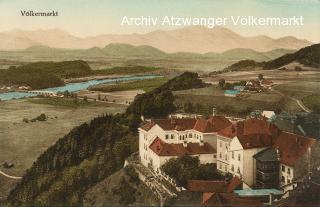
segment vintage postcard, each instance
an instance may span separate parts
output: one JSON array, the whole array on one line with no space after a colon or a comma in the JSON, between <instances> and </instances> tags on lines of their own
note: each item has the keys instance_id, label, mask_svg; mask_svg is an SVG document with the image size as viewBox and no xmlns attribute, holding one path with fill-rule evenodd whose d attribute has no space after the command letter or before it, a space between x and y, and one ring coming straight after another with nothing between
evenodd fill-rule
<instances>
[{"instance_id":1,"label":"vintage postcard","mask_svg":"<svg viewBox=\"0 0 320 207\"><path fill-rule=\"evenodd\" d=\"M0 0L0 207L102 207L125 206L190 206L229 207L284 206L315 207L320 205L320 0L82 0Z\"/></svg>"}]
</instances>

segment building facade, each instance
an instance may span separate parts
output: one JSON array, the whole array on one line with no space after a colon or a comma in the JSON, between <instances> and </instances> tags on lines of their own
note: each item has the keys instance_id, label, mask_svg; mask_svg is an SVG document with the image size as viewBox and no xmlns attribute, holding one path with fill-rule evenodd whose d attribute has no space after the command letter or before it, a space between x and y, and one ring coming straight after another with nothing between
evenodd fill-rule
<instances>
[{"instance_id":1,"label":"building facade","mask_svg":"<svg viewBox=\"0 0 320 207\"><path fill-rule=\"evenodd\" d=\"M263 188L273 188L286 186L307 175L311 167L310 160L318 154L313 152L320 152L312 149L319 145L314 139L293 134L279 130L277 126L270 122L265 117L259 118L249 118L245 120L236 121L232 121L222 116L212 116L207 119L201 118L175 118L151 120L144 123L139 129L139 153L142 164L151 168L156 171L171 158L175 158L186 155L199 157L200 163L216 163L217 169L224 174L229 173L241 179L245 185L252 187Z\"/></svg>"}]
</instances>

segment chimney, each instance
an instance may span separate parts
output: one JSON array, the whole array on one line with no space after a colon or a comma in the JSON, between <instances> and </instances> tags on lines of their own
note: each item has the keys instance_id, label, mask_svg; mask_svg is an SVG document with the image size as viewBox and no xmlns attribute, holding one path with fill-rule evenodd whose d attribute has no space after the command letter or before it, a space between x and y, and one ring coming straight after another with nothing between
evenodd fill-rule
<instances>
[{"instance_id":1,"label":"chimney","mask_svg":"<svg viewBox=\"0 0 320 207\"><path fill-rule=\"evenodd\" d=\"M186 149L187 145L187 141L184 141L183 143L183 147L185 147Z\"/></svg>"},{"instance_id":2,"label":"chimney","mask_svg":"<svg viewBox=\"0 0 320 207\"><path fill-rule=\"evenodd\" d=\"M216 114L216 108L213 107L212 110L212 116L215 116Z\"/></svg>"},{"instance_id":3,"label":"chimney","mask_svg":"<svg viewBox=\"0 0 320 207\"><path fill-rule=\"evenodd\" d=\"M235 128L233 124L232 127L232 133L235 133Z\"/></svg>"}]
</instances>

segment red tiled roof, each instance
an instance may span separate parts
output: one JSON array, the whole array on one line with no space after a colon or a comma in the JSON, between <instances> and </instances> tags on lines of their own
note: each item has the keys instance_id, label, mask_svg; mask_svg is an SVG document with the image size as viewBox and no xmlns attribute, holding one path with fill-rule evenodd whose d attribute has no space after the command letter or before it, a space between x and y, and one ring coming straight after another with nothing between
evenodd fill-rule
<instances>
[{"instance_id":1,"label":"red tiled roof","mask_svg":"<svg viewBox=\"0 0 320 207\"><path fill-rule=\"evenodd\" d=\"M202 118L198 119L193 129L197 131L205 133L209 133L216 132L232 124L228 119L222 116L212 116L208 119L207 120Z\"/></svg>"},{"instance_id":2,"label":"red tiled roof","mask_svg":"<svg viewBox=\"0 0 320 207\"><path fill-rule=\"evenodd\" d=\"M280 152L280 159L281 163L291 166L294 166L297 160L303 156L308 150L308 148L312 146L316 141L315 139L310 138L297 135L286 132L282 132L278 138L277 139L274 145L274 148L278 148Z\"/></svg>"},{"instance_id":3,"label":"red tiled roof","mask_svg":"<svg viewBox=\"0 0 320 207\"><path fill-rule=\"evenodd\" d=\"M227 192L233 192L233 190L234 190L243 183L242 182L237 176L234 176L230 181L227 188Z\"/></svg>"},{"instance_id":4,"label":"red tiled roof","mask_svg":"<svg viewBox=\"0 0 320 207\"><path fill-rule=\"evenodd\" d=\"M202 195L202 203L204 204L208 202L212 197L214 194L215 193L208 192L204 192Z\"/></svg>"},{"instance_id":5,"label":"red tiled roof","mask_svg":"<svg viewBox=\"0 0 320 207\"><path fill-rule=\"evenodd\" d=\"M233 193L213 193L210 198L209 195L206 195L206 199L202 198L207 202L203 203L205 206L218 207L225 207L244 206L257 207L262 206L261 201L260 203L259 199L249 198L241 198L236 195Z\"/></svg>"},{"instance_id":6,"label":"red tiled roof","mask_svg":"<svg viewBox=\"0 0 320 207\"><path fill-rule=\"evenodd\" d=\"M261 84L269 85L273 84L273 81L268 79L263 79L261 82Z\"/></svg>"},{"instance_id":7,"label":"red tiled roof","mask_svg":"<svg viewBox=\"0 0 320 207\"><path fill-rule=\"evenodd\" d=\"M199 143L188 143L186 148L182 145L184 144L170 144L163 141L161 139L157 137L152 143L149 147L149 148L159 156L178 156L187 155L208 154L212 154L216 153L215 149L209 144L205 142L202 147Z\"/></svg>"},{"instance_id":8,"label":"red tiled roof","mask_svg":"<svg viewBox=\"0 0 320 207\"><path fill-rule=\"evenodd\" d=\"M210 193L219 192L227 192L228 182L224 181L214 180L215 181L209 180L188 180L187 184L187 188L189 191L202 192L212 192Z\"/></svg>"},{"instance_id":9,"label":"red tiled roof","mask_svg":"<svg viewBox=\"0 0 320 207\"><path fill-rule=\"evenodd\" d=\"M216 132L232 124L231 123L227 118L226 118L222 116L213 116L208 119L207 120L203 118L198 119L194 118L184 118L178 119L180 118L160 119L155 119L150 122L146 122L141 125L141 128L147 131L149 130L156 124L164 130L174 130L181 131L193 129L203 133L209 133Z\"/></svg>"},{"instance_id":10,"label":"red tiled roof","mask_svg":"<svg viewBox=\"0 0 320 207\"><path fill-rule=\"evenodd\" d=\"M164 130L176 130L181 131L191 129L193 129L194 126L197 120L198 119L192 118L181 118L183 119L176 118L172 118L170 119L157 119L153 120L154 123L158 125Z\"/></svg>"},{"instance_id":11,"label":"red tiled roof","mask_svg":"<svg viewBox=\"0 0 320 207\"><path fill-rule=\"evenodd\" d=\"M219 131L218 134L221 136L229 138L238 137L239 140L243 148L246 149L262 147L273 146L272 145L277 137L279 135L280 131L275 125L268 122L264 119L251 118L243 121L238 122L226 128Z\"/></svg>"},{"instance_id":12,"label":"red tiled roof","mask_svg":"<svg viewBox=\"0 0 320 207\"><path fill-rule=\"evenodd\" d=\"M233 192L238 186L242 184L242 182L239 178L235 176L229 182L222 180L188 180L187 187L188 191L205 192L217 193L222 192Z\"/></svg>"},{"instance_id":13,"label":"red tiled roof","mask_svg":"<svg viewBox=\"0 0 320 207\"><path fill-rule=\"evenodd\" d=\"M152 122L145 122L141 124L140 128L141 128L146 131L149 131L155 124L155 123L151 121Z\"/></svg>"}]
</instances>

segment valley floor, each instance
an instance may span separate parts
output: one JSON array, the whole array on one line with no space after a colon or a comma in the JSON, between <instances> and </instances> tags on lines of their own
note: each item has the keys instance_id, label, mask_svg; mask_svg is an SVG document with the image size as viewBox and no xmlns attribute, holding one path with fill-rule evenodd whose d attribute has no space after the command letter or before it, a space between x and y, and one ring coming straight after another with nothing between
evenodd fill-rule
<instances>
[{"instance_id":1,"label":"valley floor","mask_svg":"<svg viewBox=\"0 0 320 207\"><path fill-rule=\"evenodd\" d=\"M99 103L95 103L79 106L81 107L68 106L49 104L43 104L43 100L39 99L32 99L33 102L27 99L20 100L4 101L0 102L0 165L1 163L0 170L12 176L22 176L26 169L30 168L32 164L41 153L45 151L48 147L52 145L60 138L67 134L70 130L84 122L88 121L104 113L119 113L124 111L126 106L117 104ZM0 200L5 198L9 191L17 182L16 180L12 180L1 175L0 176ZM25 118L30 120L40 115L42 113L46 114L48 117L47 121L39 121L26 123L22 121ZM5 162L9 162L14 164L14 167L7 169L1 165Z\"/></svg>"}]
</instances>

